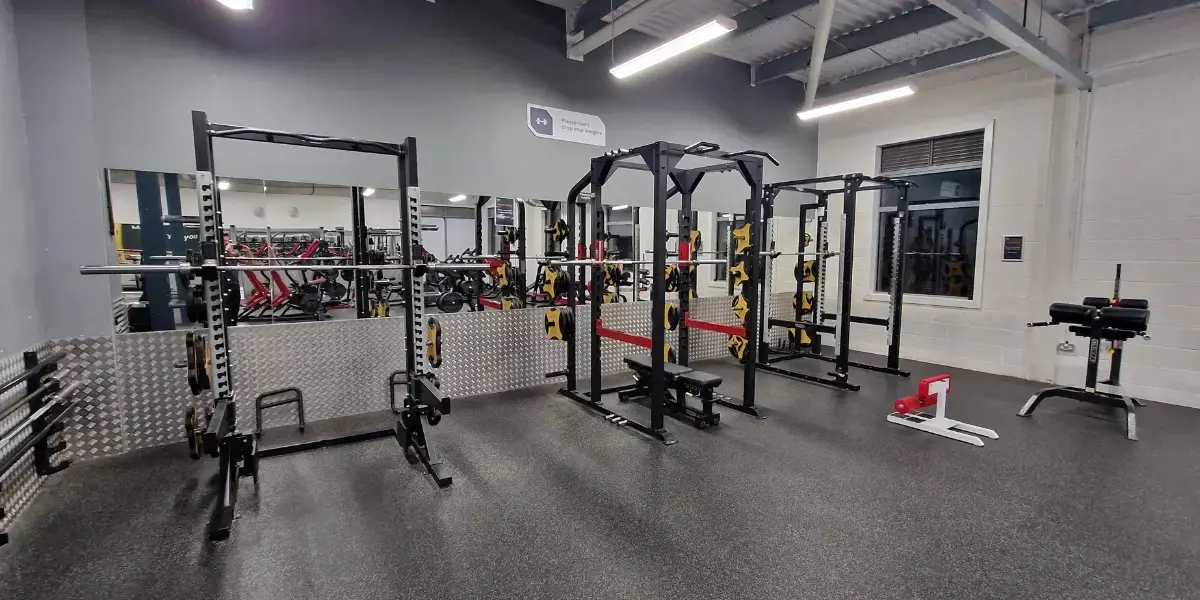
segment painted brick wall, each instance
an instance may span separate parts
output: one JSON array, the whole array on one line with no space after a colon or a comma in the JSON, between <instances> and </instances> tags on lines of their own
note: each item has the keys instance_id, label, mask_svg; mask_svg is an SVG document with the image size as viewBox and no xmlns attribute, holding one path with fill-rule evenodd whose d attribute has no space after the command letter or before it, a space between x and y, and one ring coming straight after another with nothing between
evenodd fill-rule
<instances>
[{"instance_id":1,"label":"painted brick wall","mask_svg":"<svg viewBox=\"0 0 1200 600\"><path fill-rule=\"evenodd\" d=\"M1116 263L1124 264L1122 296L1150 299L1152 310L1151 341L1133 340L1126 347L1123 377L1127 392L1160 401L1200 407L1200 169L1196 169L1200 135L1200 115L1196 110L1200 87L1200 10L1188 10L1098 33L1093 37L1090 63L1097 82L1094 93L1082 197L1077 262L1073 280L1076 296L1109 294ZM1069 379L1082 377L1082 361L1076 361L1058 374Z\"/></svg>"},{"instance_id":2,"label":"painted brick wall","mask_svg":"<svg viewBox=\"0 0 1200 600\"><path fill-rule=\"evenodd\" d=\"M921 79L918 95L909 101L858 111L820 124L817 173L876 172L877 146L990 125L993 145L985 173L987 224L978 307L906 305L902 356L982 371L1078 385L1083 380L1086 346L1061 328L1026 329L1025 321L1045 320L1048 303L1110 293L1115 263L1125 264L1123 296L1148 298L1154 307L1150 341L1135 340L1126 347L1125 391L1153 400L1200 407L1200 234L1200 172L1194 167L1200 123L1195 114L1195 98L1200 97L1200 10L1186 9L1096 32L1090 39L1089 64L1097 82L1090 96L1056 85L1047 75L1016 57L995 59ZM860 198L854 297L855 313L884 317L886 305L868 298L875 233L872 212L876 198ZM1026 262L1002 263L998 252L1002 235L1026 235ZM874 352L885 350L882 330L856 325L852 332L853 348ZM1056 341L1076 341L1075 353L1055 353Z\"/></svg>"},{"instance_id":3,"label":"painted brick wall","mask_svg":"<svg viewBox=\"0 0 1200 600\"><path fill-rule=\"evenodd\" d=\"M1047 75L1016 58L1001 58L923 80L918 94L910 100L854 112L820 123L817 170L820 175L877 171L877 148L881 145L982 128L991 128L992 151L985 168L986 238L976 289L976 307L952 307L906 304L903 323L902 345L903 357L999 374L1029 377L1025 324L1033 310L1034 266L1039 257L1042 234L1037 231L1037 219L1047 183L1055 93L1054 81ZM859 195L855 241L854 314L886 318L887 302L871 299L877 193ZM877 353L886 352L886 335L882 327L852 325L852 348ZM999 249L1003 235L1026 235L1027 261L1020 263L1001 262ZM829 260L829 301L834 301L839 260ZM831 250L840 242L840 230L837 221L830 221Z\"/></svg>"}]
</instances>

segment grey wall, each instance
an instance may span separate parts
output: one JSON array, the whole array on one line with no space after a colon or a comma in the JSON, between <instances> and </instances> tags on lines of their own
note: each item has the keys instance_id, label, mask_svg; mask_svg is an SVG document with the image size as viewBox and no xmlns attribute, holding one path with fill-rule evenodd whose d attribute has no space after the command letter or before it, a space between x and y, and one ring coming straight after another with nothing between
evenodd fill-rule
<instances>
[{"instance_id":1,"label":"grey wall","mask_svg":"<svg viewBox=\"0 0 1200 600\"><path fill-rule=\"evenodd\" d=\"M80 264L109 262L113 254L103 202L92 107L91 81L84 12L81 0L15 0L14 7L23 105L25 109L34 213L33 237L38 270L36 278L38 299L45 318L44 337L59 338L112 334L112 286L117 278L82 277L77 273Z\"/></svg>"},{"instance_id":2,"label":"grey wall","mask_svg":"<svg viewBox=\"0 0 1200 600\"><path fill-rule=\"evenodd\" d=\"M30 191L29 156L19 80L16 37L14 33L12 5L9 0L0 0L0 180L3 184L3 192L0 196L0 211L6 223L4 235L0 235L0 281L7 282L0 287L0 335L0 356L28 348L42 339L42 323L36 297L32 249L33 218Z\"/></svg>"},{"instance_id":3,"label":"grey wall","mask_svg":"<svg viewBox=\"0 0 1200 600\"><path fill-rule=\"evenodd\" d=\"M568 60L563 50L563 12L531 0L360 0L262 0L252 13L231 13L210 0L113 0L89 2L88 25L101 159L106 166L178 172L194 171L188 110L203 109L216 121L396 141L410 134L419 140L422 187L435 191L557 199L563 197L602 148L534 138L524 124L528 102L599 115L607 125L609 147L631 147L659 139L684 143L708 139L728 148L760 148L773 152L786 166L771 171L772 177L809 175L815 167L815 135L802 129L794 114L803 90L795 81L751 89L746 65L701 54L625 82L609 76L609 48L598 50L585 62ZM384 159L218 142L216 168L225 174L292 180L394 187L393 165ZM698 207L716 209L743 202L746 188L737 174L713 176L697 196ZM648 204L649 175L629 172L614 177L608 204Z\"/></svg>"},{"instance_id":4,"label":"grey wall","mask_svg":"<svg viewBox=\"0 0 1200 600\"><path fill-rule=\"evenodd\" d=\"M660 139L685 143L709 139L729 149L757 148L775 153L785 167L768 169L768 179L804 176L815 170L815 132L803 130L793 116L802 88L791 80L751 89L747 66L698 53L631 81L618 82L608 75L608 48L582 63L564 58L562 11L530 0L405 0L260 0L252 13L232 13L211 0L0 0L13 2L22 101L25 105L33 211L21 215L19 193L1 201L19 204L4 214L29 220L36 257L36 298L47 318L43 327L34 314L11 339L108 334L117 279L77 276L78 265L113 261L99 173L102 167L194 172L189 111L202 108L216 121L324 134L398 141L407 135L418 137L422 188L435 191L561 199L603 148L535 139L525 125L526 102L600 115L607 125L609 147L629 147ZM218 174L310 182L395 187L394 164L382 158L231 142L217 142ZM738 174L710 176L696 196L697 210L738 209L748 193ZM648 205L648 175L625 171L606 188L606 203ZM4 156L20 146L11 102L4 102ZM30 290L1 292L26 295L7 306L34 306ZM618 61L638 49L624 46L611 51ZM635 46L649 41L630 33L621 42ZM11 78L11 39L5 65L0 74ZM18 86L2 79L3 93L13 97ZM3 242L24 249L26 241L12 237ZM4 166L22 172L20 157Z\"/></svg>"}]
</instances>

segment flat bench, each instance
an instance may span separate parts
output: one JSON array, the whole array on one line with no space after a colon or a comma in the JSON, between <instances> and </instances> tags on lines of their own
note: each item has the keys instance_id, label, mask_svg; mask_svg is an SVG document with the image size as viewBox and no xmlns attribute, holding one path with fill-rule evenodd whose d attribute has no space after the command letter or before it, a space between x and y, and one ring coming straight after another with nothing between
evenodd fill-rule
<instances>
[{"instance_id":1,"label":"flat bench","mask_svg":"<svg viewBox=\"0 0 1200 600\"><path fill-rule=\"evenodd\" d=\"M684 417L696 427L702 429L719 424L721 414L713 412L714 390L724 381L720 376L696 370L689 367L668 362L664 364L665 383L668 388L664 404L673 414ZM649 380L652 370L652 358L650 354L640 354L623 358L625 364L634 371L637 385L634 389L620 392L618 396L621 402L649 396ZM702 408L698 410L687 405L686 398L688 393L700 399Z\"/></svg>"}]
</instances>

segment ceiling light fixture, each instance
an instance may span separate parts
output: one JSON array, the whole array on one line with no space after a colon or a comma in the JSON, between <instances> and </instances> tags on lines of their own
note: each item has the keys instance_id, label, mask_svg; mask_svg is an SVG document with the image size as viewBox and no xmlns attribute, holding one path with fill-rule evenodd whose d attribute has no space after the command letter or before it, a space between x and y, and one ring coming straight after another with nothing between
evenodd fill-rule
<instances>
[{"instance_id":1,"label":"ceiling light fixture","mask_svg":"<svg viewBox=\"0 0 1200 600\"><path fill-rule=\"evenodd\" d=\"M253 10L253 0L216 0L221 4L232 10Z\"/></svg>"},{"instance_id":2,"label":"ceiling light fixture","mask_svg":"<svg viewBox=\"0 0 1200 600\"><path fill-rule=\"evenodd\" d=\"M217 188L221 191L226 191L230 189L231 185L230 181L224 180L219 180Z\"/></svg>"},{"instance_id":3,"label":"ceiling light fixture","mask_svg":"<svg viewBox=\"0 0 1200 600\"><path fill-rule=\"evenodd\" d=\"M612 210L624 210L629 208L629 205L628 205L622 204L624 205L617 205L612 207Z\"/></svg>"},{"instance_id":4,"label":"ceiling light fixture","mask_svg":"<svg viewBox=\"0 0 1200 600\"><path fill-rule=\"evenodd\" d=\"M467 195L459 194L449 198L450 203L451 202L459 202L463 201L467 199Z\"/></svg>"},{"instance_id":5,"label":"ceiling light fixture","mask_svg":"<svg viewBox=\"0 0 1200 600\"><path fill-rule=\"evenodd\" d=\"M909 85L850 100L799 112L797 116L802 120L810 120L833 114L847 111L910 96L914 95L916 90Z\"/></svg>"},{"instance_id":6,"label":"ceiling light fixture","mask_svg":"<svg viewBox=\"0 0 1200 600\"><path fill-rule=\"evenodd\" d=\"M364 197L368 197L373 196L376 192L375 188L368 187L363 189L362 194Z\"/></svg>"},{"instance_id":7,"label":"ceiling light fixture","mask_svg":"<svg viewBox=\"0 0 1200 600\"><path fill-rule=\"evenodd\" d=\"M611 69L610 73L619 79L623 79L718 38L736 29L736 21L723 17L719 17L679 37L665 43L645 53Z\"/></svg>"}]
</instances>

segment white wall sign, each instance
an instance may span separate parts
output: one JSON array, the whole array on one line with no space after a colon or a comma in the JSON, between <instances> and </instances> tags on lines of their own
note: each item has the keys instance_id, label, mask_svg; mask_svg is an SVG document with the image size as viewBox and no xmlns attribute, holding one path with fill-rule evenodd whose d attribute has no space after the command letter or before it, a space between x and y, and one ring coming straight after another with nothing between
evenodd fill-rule
<instances>
[{"instance_id":1,"label":"white wall sign","mask_svg":"<svg viewBox=\"0 0 1200 600\"><path fill-rule=\"evenodd\" d=\"M606 131L604 122L597 116L532 104L527 104L527 124L531 132L537 137L600 146L606 146Z\"/></svg>"}]
</instances>

